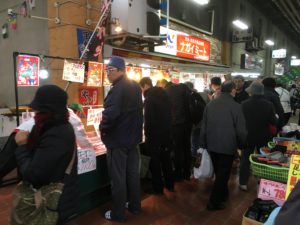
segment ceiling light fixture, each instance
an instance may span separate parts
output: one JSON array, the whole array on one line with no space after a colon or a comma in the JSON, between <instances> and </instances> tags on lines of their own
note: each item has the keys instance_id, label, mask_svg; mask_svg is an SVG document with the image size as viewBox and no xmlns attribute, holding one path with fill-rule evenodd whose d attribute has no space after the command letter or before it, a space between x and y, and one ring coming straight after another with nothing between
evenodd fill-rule
<instances>
[{"instance_id":1,"label":"ceiling light fixture","mask_svg":"<svg viewBox=\"0 0 300 225\"><path fill-rule=\"evenodd\" d=\"M232 23L238 28L242 30L247 30L248 29L248 25L240 20L234 20Z\"/></svg>"},{"instance_id":2,"label":"ceiling light fixture","mask_svg":"<svg viewBox=\"0 0 300 225\"><path fill-rule=\"evenodd\" d=\"M209 0L195 0L193 1L201 5L205 5L209 3Z\"/></svg>"},{"instance_id":3,"label":"ceiling light fixture","mask_svg":"<svg viewBox=\"0 0 300 225\"><path fill-rule=\"evenodd\" d=\"M268 39L269 40L265 40L265 43L270 46L274 46L274 42L273 41Z\"/></svg>"},{"instance_id":4,"label":"ceiling light fixture","mask_svg":"<svg viewBox=\"0 0 300 225\"><path fill-rule=\"evenodd\" d=\"M292 59L297 59L297 57L295 56L291 56Z\"/></svg>"}]
</instances>

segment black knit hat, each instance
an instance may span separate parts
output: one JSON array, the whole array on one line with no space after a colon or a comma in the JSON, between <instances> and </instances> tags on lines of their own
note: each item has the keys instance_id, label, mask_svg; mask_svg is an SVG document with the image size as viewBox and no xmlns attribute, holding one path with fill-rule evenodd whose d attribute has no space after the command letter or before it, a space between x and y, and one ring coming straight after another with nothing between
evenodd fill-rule
<instances>
[{"instance_id":1,"label":"black knit hat","mask_svg":"<svg viewBox=\"0 0 300 225\"><path fill-rule=\"evenodd\" d=\"M59 87L55 85L45 85L38 88L35 94L35 96L33 100L29 105L31 108L37 111L44 112L60 113L64 113L67 112L67 106L66 108L68 96L66 92L62 89Z\"/></svg>"}]
</instances>

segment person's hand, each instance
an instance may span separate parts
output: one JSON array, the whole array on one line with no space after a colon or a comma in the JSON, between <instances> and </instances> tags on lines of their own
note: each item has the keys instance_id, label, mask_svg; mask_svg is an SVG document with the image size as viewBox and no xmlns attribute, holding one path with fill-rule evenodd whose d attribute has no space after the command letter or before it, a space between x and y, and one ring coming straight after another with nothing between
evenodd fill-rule
<instances>
[{"instance_id":1,"label":"person's hand","mask_svg":"<svg viewBox=\"0 0 300 225\"><path fill-rule=\"evenodd\" d=\"M22 145L27 144L29 133L30 132L26 131L21 130L16 134L15 138L15 142L16 140L17 145Z\"/></svg>"}]
</instances>

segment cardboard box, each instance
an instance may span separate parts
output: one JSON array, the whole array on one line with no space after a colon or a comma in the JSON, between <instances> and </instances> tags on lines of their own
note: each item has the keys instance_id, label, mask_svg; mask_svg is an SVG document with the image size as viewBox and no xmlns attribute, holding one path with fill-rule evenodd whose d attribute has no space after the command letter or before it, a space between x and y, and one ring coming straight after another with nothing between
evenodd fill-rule
<instances>
[{"instance_id":1,"label":"cardboard box","mask_svg":"<svg viewBox=\"0 0 300 225\"><path fill-rule=\"evenodd\" d=\"M263 225L263 223L257 221L249 218L244 216L246 215L244 214L243 216L242 225Z\"/></svg>"}]
</instances>

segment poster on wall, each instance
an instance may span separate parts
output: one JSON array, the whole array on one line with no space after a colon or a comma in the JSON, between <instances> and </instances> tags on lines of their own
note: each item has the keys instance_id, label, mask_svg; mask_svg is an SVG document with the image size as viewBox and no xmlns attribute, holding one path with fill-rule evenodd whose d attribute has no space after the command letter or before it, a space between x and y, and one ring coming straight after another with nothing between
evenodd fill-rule
<instances>
[{"instance_id":1,"label":"poster on wall","mask_svg":"<svg viewBox=\"0 0 300 225\"><path fill-rule=\"evenodd\" d=\"M90 62L92 61L88 62L88 71L87 82L87 86L94 86L101 87L102 85L102 79L103 65L102 63L94 62Z\"/></svg>"},{"instance_id":2,"label":"poster on wall","mask_svg":"<svg viewBox=\"0 0 300 225\"><path fill-rule=\"evenodd\" d=\"M107 77L106 64L104 64L104 68L103 79L103 86L106 87L111 86L111 84L108 79Z\"/></svg>"},{"instance_id":3,"label":"poster on wall","mask_svg":"<svg viewBox=\"0 0 300 225\"><path fill-rule=\"evenodd\" d=\"M138 81L142 78L142 68L138 67L126 66L126 73L128 78L133 80Z\"/></svg>"},{"instance_id":4,"label":"poster on wall","mask_svg":"<svg viewBox=\"0 0 300 225\"><path fill-rule=\"evenodd\" d=\"M87 30L79 28L77 28L77 35L78 51L79 57L81 56L92 34L92 31ZM98 55L97 50L101 43L97 37L97 35L94 35L89 45L89 51L86 51L82 58L86 60L97 61L98 59Z\"/></svg>"},{"instance_id":5,"label":"poster on wall","mask_svg":"<svg viewBox=\"0 0 300 225\"><path fill-rule=\"evenodd\" d=\"M17 59L17 85L20 86L39 86L39 57L33 56L23 55L19 55Z\"/></svg>"},{"instance_id":6,"label":"poster on wall","mask_svg":"<svg viewBox=\"0 0 300 225\"><path fill-rule=\"evenodd\" d=\"M84 82L84 78L85 68L84 64L71 63L66 60L64 62L63 74L63 78L61 79L68 81L82 83Z\"/></svg>"},{"instance_id":7,"label":"poster on wall","mask_svg":"<svg viewBox=\"0 0 300 225\"><path fill-rule=\"evenodd\" d=\"M81 87L80 89L79 87L79 103L83 105L99 105L99 92L98 88L85 87Z\"/></svg>"}]
</instances>

